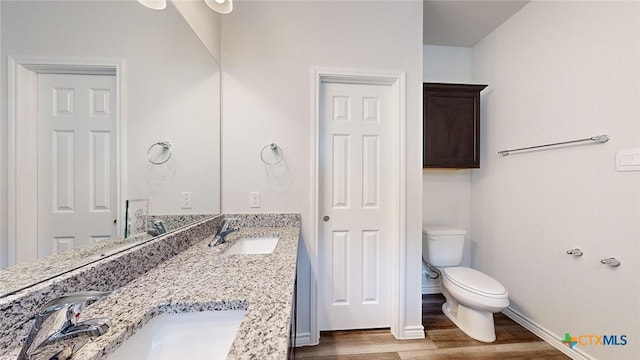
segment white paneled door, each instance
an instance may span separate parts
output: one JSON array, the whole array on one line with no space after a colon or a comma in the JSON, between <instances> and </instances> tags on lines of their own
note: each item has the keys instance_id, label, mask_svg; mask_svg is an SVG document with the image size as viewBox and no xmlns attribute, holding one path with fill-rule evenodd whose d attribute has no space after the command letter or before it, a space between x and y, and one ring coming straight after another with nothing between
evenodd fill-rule
<instances>
[{"instance_id":1,"label":"white paneled door","mask_svg":"<svg viewBox=\"0 0 640 360\"><path fill-rule=\"evenodd\" d=\"M114 221L117 217L116 190L116 93L116 76L88 75L38 74L38 258L92 243L115 235L117 227Z\"/></svg>"},{"instance_id":2,"label":"white paneled door","mask_svg":"<svg viewBox=\"0 0 640 360\"><path fill-rule=\"evenodd\" d=\"M392 92L391 86L379 85L336 83L322 83L320 87L320 174L319 178L320 226L319 247L320 277L318 285L318 324L320 330L331 330L390 327L391 220L391 150Z\"/></svg>"}]
</instances>

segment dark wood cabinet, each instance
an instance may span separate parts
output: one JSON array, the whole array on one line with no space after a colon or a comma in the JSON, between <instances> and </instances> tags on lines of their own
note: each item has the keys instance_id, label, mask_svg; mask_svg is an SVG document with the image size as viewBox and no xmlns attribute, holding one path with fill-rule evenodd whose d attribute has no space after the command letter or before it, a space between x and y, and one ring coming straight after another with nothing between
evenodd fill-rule
<instances>
[{"instance_id":1,"label":"dark wood cabinet","mask_svg":"<svg viewBox=\"0 0 640 360\"><path fill-rule=\"evenodd\" d=\"M480 168L480 92L488 85L447 84L441 83L423 83L423 168Z\"/></svg>"}]
</instances>

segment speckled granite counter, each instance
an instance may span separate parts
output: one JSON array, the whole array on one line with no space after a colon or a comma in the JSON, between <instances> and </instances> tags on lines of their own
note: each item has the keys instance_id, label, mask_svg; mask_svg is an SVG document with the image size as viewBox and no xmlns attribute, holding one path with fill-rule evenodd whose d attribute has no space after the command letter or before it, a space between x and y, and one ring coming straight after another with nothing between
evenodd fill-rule
<instances>
[{"instance_id":1,"label":"speckled granite counter","mask_svg":"<svg viewBox=\"0 0 640 360\"><path fill-rule=\"evenodd\" d=\"M207 247L210 237L201 240L115 291L107 300L94 303L85 309L83 318L107 317L113 322L108 332L85 346L73 359L104 359L146 322L160 313L209 310L246 309L246 314L227 359L286 359L289 339L289 328L294 290L299 229L299 215L290 215L286 221L273 215L263 218L252 215L231 215L227 217L241 217L242 230L227 237L230 242L241 236L278 235L280 239L273 253L261 255L226 255L223 249L213 250ZM20 349L13 349L0 359L15 359ZM275 227L260 227L265 224L282 226Z\"/></svg>"},{"instance_id":2,"label":"speckled granite counter","mask_svg":"<svg viewBox=\"0 0 640 360\"><path fill-rule=\"evenodd\" d=\"M22 263L4 269L0 269L0 297L14 293L86 265L101 259L102 254L123 250L128 246L134 246L150 239L152 235L140 234L129 238L116 237L109 239L78 249L48 256L31 262Z\"/></svg>"},{"instance_id":3,"label":"speckled granite counter","mask_svg":"<svg viewBox=\"0 0 640 360\"><path fill-rule=\"evenodd\" d=\"M6 268L0 270L0 297L20 291L36 284L61 275L101 259L103 257L149 240L152 236L144 233L125 238L115 236L111 239L103 240L97 243L61 253L52 255L29 262L23 263ZM162 220L168 232L173 231L218 215L208 214L190 214L186 215L149 215L149 221Z\"/></svg>"}]
</instances>

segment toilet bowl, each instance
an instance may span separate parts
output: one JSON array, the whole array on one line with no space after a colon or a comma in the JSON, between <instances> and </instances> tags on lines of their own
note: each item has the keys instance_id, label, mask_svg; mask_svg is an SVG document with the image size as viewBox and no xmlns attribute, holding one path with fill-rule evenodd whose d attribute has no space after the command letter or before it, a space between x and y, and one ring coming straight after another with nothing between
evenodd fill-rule
<instances>
[{"instance_id":1,"label":"toilet bowl","mask_svg":"<svg viewBox=\"0 0 640 360\"><path fill-rule=\"evenodd\" d=\"M502 311L509 305L508 292L499 282L487 275L474 269L462 267L441 268L442 280L441 288L446 300L442 307L444 314L464 332L471 337L482 342L493 342L496 338L494 324L493 313Z\"/></svg>"},{"instance_id":2,"label":"toilet bowl","mask_svg":"<svg viewBox=\"0 0 640 360\"><path fill-rule=\"evenodd\" d=\"M455 325L472 338L484 342L492 342L496 339L493 314L504 310L509 304L508 293L504 286L490 276L472 268L456 266L461 262L465 231L449 227L437 226L424 226L423 231L423 260L438 269L441 275L441 290L447 301L442 306L443 312Z\"/></svg>"}]
</instances>

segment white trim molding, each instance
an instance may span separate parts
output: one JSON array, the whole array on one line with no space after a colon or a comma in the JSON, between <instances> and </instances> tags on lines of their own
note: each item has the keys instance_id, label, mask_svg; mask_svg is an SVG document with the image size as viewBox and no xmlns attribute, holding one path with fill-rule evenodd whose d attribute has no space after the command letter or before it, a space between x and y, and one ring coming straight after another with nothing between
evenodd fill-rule
<instances>
[{"instance_id":1,"label":"white trim molding","mask_svg":"<svg viewBox=\"0 0 640 360\"><path fill-rule=\"evenodd\" d=\"M397 339L425 338L422 326L406 326L406 275L406 223L405 219L406 199L406 79L406 72L353 69L322 68L317 67L312 69L312 118L311 151L313 155L311 167L311 176L313 189L311 203L312 242L310 249L311 276L309 336L308 343L315 344L319 343L318 306L319 246L318 236L319 232L319 179L320 151L319 145L320 127L320 87L322 83L334 83L388 85L392 88L394 121L392 127L392 161L391 168L393 193L398 195L394 200L391 210L392 218L391 286L389 290L391 294L391 331ZM301 335L299 340L307 340Z\"/></svg>"},{"instance_id":2,"label":"white trim molding","mask_svg":"<svg viewBox=\"0 0 640 360\"><path fill-rule=\"evenodd\" d=\"M422 294L438 294L442 293L440 286L436 285L422 285Z\"/></svg>"},{"instance_id":3,"label":"white trim molding","mask_svg":"<svg viewBox=\"0 0 640 360\"><path fill-rule=\"evenodd\" d=\"M408 340L409 339L421 339L425 338L425 334L424 327L421 325L417 326L405 326L403 333L403 337L398 339Z\"/></svg>"},{"instance_id":4,"label":"white trim molding","mask_svg":"<svg viewBox=\"0 0 640 360\"><path fill-rule=\"evenodd\" d=\"M295 343L295 347L312 346L318 345L318 342L313 342L311 341L312 337L311 338L311 333L307 332L303 333L296 333Z\"/></svg>"},{"instance_id":5,"label":"white trim molding","mask_svg":"<svg viewBox=\"0 0 640 360\"><path fill-rule=\"evenodd\" d=\"M32 260L37 248L37 226L33 226L34 218L37 223L37 184L30 180L25 183L24 179L37 179L37 161L26 151L18 150L18 135L22 141L28 142L25 146L37 146L37 136L33 135L37 128L37 113L33 110L35 105L33 99L37 98L37 74L65 74L112 75L116 77L117 98L116 103L116 126L117 142L116 146L117 212L118 233L121 233L123 222L121 199L124 187L124 158L125 130L124 101L125 97L124 80L124 62L119 60L62 58L54 57L44 57L8 56L7 88L8 122L8 172L7 176L8 194L7 220L8 240L8 266L14 265L20 262ZM17 216L20 214L30 214L34 217ZM22 239L19 247L18 238Z\"/></svg>"},{"instance_id":6,"label":"white trim molding","mask_svg":"<svg viewBox=\"0 0 640 360\"><path fill-rule=\"evenodd\" d=\"M578 349L569 349L562 341L562 337L551 332L512 308L513 307L509 307L502 312L507 316L549 344L574 360L596 360Z\"/></svg>"}]
</instances>

